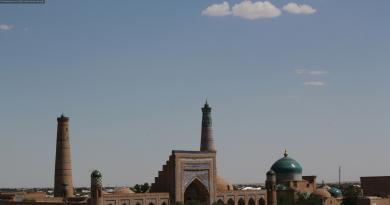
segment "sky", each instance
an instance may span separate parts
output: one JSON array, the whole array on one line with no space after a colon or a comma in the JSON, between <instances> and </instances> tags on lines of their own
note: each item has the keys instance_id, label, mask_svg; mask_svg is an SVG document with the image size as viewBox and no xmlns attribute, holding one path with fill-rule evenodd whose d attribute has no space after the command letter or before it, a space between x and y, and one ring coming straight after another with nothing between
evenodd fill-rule
<instances>
[{"instance_id":1,"label":"sky","mask_svg":"<svg viewBox=\"0 0 390 205\"><path fill-rule=\"evenodd\" d=\"M160 1L46 0L46 4L0 4L0 187L42 187L53 186L57 117L63 113L70 117L70 130L74 186L88 186L90 170L99 169L103 175L103 183L108 186L120 186L153 181L173 150L198 150L200 145L201 109L206 99L211 106L218 163L218 173L232 183L264 182L266 172L285 150L303 166L303 175L317 175L318 181L333 182L338 181L338 167L342 166L342 181L358 181L360 176L389 175L390 113L390 29L388 25L390 0L368 1L308 0L232 1L211 0L195 1Z\"/></svg>"}]
</instances>

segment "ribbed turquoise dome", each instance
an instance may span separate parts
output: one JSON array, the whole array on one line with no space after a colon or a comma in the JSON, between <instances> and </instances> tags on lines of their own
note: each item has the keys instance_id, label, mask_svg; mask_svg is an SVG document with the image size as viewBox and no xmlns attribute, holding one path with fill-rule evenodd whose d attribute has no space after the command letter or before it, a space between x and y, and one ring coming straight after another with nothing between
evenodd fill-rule
<instances>
[{"instance_id":1,"label":"ribbed turquoise dome","mask_svg":"<svg viewBox=\"0 0 390 205\"><path fill-rule=\"evenodd\" d=\"M285 152L284 157L278 160L272 165L271 169L277 174L299 174L299 176L302 172L302 168L300 164L295 160L287 156L289 155Z\"/></svg>"},{"instance_id":2,"label":"ribbed turquoise dome","mask_svg":"<svg viewBox=\"0 0 390 205\"><path fill-rule=\"evenodd\" d=\"M337 198L342 196L342 194L341 190L335 187L332 187L328 190L333 197Z\"/></svg>"}]
</instances>

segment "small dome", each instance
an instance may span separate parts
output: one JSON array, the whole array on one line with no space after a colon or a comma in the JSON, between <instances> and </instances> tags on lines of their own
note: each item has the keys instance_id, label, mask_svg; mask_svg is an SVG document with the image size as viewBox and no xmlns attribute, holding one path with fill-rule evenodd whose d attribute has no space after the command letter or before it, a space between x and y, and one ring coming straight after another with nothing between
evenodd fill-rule
<instances>
[{"instance_id":1,"label":"small dome","mask_svg":"<svg viewBox=\"0 0 390 205\"><path fill-rule=\"evenodd\" d=\"M101 178L102 176L102 175L98 170L94 170L93 172L92 170L91 177L96 178Z\"/></svg>"},{"instance_id":2,"label":"small dome","mask_svg":"<svg viewBox=\"0 0 390 205\"><path fill-rule=\"evenodd\" d=\"M342 193L341 190L335 187L330 187L330 189L328 189L329 193L334 197L337 198L342 197Z\"/></svg>"},{"instance_id":3,"label":"small dome","mask_svg":"<svg viewBox=\"0 0 390 205\"><path fill-rule=\"evenodd\" d=\"M326 189L322 188L319 188L315 190L312 194L316 196L318 196L322 198L330 198L331 196L331 195Z\"/></svg>"},{"instance_id":4,"label":"small dome","mask_svg":"<svg viewBox=\"0 0 390 205\"><path fill-rule=\"evenodd\" d=\"M302 168L300 164L295 160L289 157L288 156L287 152L285 150L284 157L278 160L272 165L271 169L277 174L301 174L302 172Z\"/></svg>"},{"instance_id":5,"label":"small dome","mask_svg":"<svg viewBox=\"0 0 390 205\"><path fill-rule=\"evenodd\" d=\"M132 194L134 193L130 188L126 187L118 187L120 188L116 188L113 193L118 194Z\"/></svg>"},{"instance_id":6,"label":"small dome","mask_svg":"<svg viewBox=\"0 0 390 205\"><path fill-rule=\"evenodd\" d=\"M233 190L233 185L229 183L221 177L219 176L218 175L216 179L217 189L219 191L226 191Z\"/></svg>"}]
</instances>

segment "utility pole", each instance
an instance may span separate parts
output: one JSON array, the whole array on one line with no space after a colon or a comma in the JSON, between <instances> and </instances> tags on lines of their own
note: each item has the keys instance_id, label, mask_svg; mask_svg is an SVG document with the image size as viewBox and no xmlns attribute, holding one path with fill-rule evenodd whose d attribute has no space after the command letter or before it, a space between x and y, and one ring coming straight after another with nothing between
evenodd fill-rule
<instances>
[{"instance_id":1,"label":"utility pole","mask_svg":"<svg viewBox=\"0 0 390 205\"><path fill-rule=\"evenodd\" d=\"M341 186L341 166L339 166L339 189Z\"/></svg>"}]
</instances>

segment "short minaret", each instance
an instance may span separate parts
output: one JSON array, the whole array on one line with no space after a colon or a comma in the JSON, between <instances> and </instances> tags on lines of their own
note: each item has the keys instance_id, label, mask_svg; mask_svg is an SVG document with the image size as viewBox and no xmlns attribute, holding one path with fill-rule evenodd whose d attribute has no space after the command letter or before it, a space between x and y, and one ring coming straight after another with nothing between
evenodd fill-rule
<instances>
[{"instance_id":1,"label":"short minaret","mask_svg":"<svg viewBox=\"0 0 390 205\"><path fill-rule=\"evenodd\" d=\"M271 169L266 173L267 177L266 181L267 199L267 205L277 205L277 201L276 184L276 179L275 172Z\"/></svg>"},{"instance_id":2,"label":"short minaret","mask_svg":"<svg viewBox=\"0 0 390 205\"><path fill-rule=\"evenodd\" d=\"M206 100L206 102L202 110L203 115L202 116L202 123L201 138L201 142L200 151L207 152L216 152L216 150L214 144L213 132L212 127L211 109Z\"/></svg>"},{"instance_id":3,"label":"short minaret","mask_svg":"<svg viewBox=\"0 0 390 205\"><path fill-rule=\"evenodd\" d=\"M70 147L69 132L69 118L62 115L57 118L58 125L57 128L57 133L56 156L55 166L54 193L54 197L62 197L66 198L74 196L72 177L71 153Z\"/></svg>"},{"instance_id":4,"label":"short minaret","mask_svg":"<svg viewBox=\"0 0 390 205\"><path fill-rule=\"evenodd\" d=\"M102 188L102 177L101 173L98 170L94 170L91 174L91 188L90 199L91 201L90 205L103 205Z\"/></svg>"}]
</instances>

